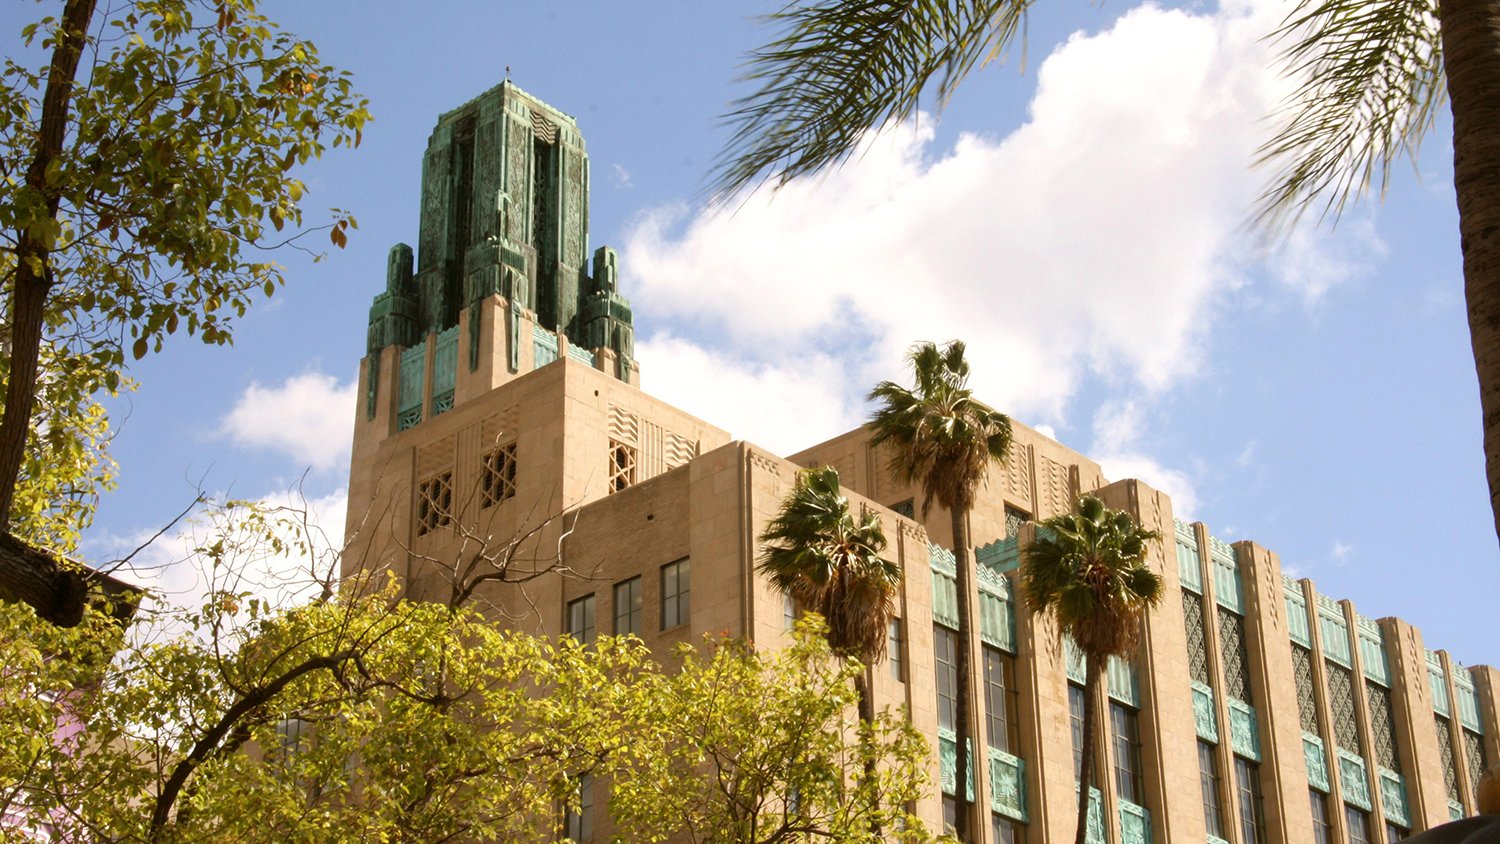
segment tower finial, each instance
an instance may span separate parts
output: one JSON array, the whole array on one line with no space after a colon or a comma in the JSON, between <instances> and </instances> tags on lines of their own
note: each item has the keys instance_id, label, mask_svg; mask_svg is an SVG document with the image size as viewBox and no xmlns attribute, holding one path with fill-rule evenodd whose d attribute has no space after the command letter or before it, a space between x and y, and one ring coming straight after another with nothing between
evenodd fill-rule
<instances>
[{"instance_id":1,"label":"tower finial","mask_svg":"<svg viewBox=\"0 0 1500 844\"><path fill-rule=\"evenodd\" d=\"M508 64L505 68L505 81L510 82L511 68Z\"/></svg>"}]
</instances>

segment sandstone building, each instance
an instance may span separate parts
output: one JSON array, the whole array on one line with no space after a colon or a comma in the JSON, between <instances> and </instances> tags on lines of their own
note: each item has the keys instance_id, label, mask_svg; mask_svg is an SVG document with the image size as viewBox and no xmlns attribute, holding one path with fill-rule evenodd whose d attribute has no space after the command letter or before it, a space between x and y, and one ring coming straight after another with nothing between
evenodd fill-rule
<instances>
[{"instance_id":1,"label":"sandstone building","mask_svg":"<svg viewBox=\"0 0 1500 844\"><path fill-rule=\"evenodd\" d=\"M589 162L575 121L507 82L440 118L424 158L419 249L393 248L385 288L371 307L367 356L361 361L345 574L386 567L414 597L444 599L464 588L519 628L544 635L636 634L656 648L723 631L773 645L787 634L790 607L754 570L758 535L791 489L799 467L834 465L855 504L880 513L904 578L888 662L871 668L877 706L900 705L934 744L933 777L953 794L954 652L967 647L974 667L979 773L967 787L992 818L986 841L1072 841L1083 666L1051 627L1022 611L1014 573L1033 521L1065 511L1080 493L1093 492L1164 535L1152 562L1165 579L1167 600L1150 617L1135 661L1111 663L1102 701L1092 842L1383 843L1472 812L1477 774L1500 755L1500 671L1459 666L1399 618L1376 619L1283 574L1276 554L1250 540L1230 543L1175 518L1169 497L1136 480L1107 481L1092 460L1018 423L1010 461L991 472L970 520L978 560L970 642L959 642L948 514L914 520L915 490L892 480L863 427L790 456L775 455L641 391L629 303L618 291L613 250L587 251ZM573 821L577 838L604 842L611 830L604 795L591 795L592 808ZM936 792L917 809L935 828L948 800ZM511 584L480 578L500 565Z\"/></svg>"}]
</instances>

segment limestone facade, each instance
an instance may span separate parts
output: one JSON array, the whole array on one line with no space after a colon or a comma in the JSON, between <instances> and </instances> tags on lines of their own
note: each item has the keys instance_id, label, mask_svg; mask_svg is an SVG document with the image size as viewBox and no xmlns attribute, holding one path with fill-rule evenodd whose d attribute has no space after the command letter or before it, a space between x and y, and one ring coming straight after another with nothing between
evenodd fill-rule
<instances>
[{"instance_id":1,"label":"limestone facade","mask_svg":"<svg viewBox=\"0 0 1500 844\"><path fill-rule=\"evenodd\" d=\"M832 465L856 506L879 513L903 573L896 659L870 668L878 707L900 707L933 743L932 778L942 784L917 809L936 828L956 782L950 726L942 722L955 690L944 680L951 647L968 647L975 680L970 703L979 761L973 799L992 815L982 841L1071 842L1076 808L1075 739L1082 666L1048 620L1029 616L1014 584L1019 551L1033 534L1032 522L1067 510L1080 493L1093 492L1163 535L1150 560L1166 582L1166 599L1150 616L1135 660L1112 663L1098 705L1097 790L1089 840L1122 844L1386 842L1472 812L1478 770L1500 757L1500 671L1461 667L1397 617L1373 620L1283 573L1277 554L1249 540L1229 543L1175 517L1170 497L1136 480L1107 481L1096 462L1018 423L1009 460L991 470L969 520L977 564L968 642L957 642L949 515L935 506L924 514L919 492L893 478L863 427L783 458L641 392L638 366L604 341L588 350L572 346L565 326L505 297L522 293L519 285L490 287L456 312L453 326L438 320L396 342L374 343L360 367L344 575L391 570L411 597L444 601L464 589L516 627L539 635L634 633L655 649L723 632L773 646L787 635L787 605L754 570L758 537L804 467ZM608 840L607 800L594 796L593 840ZM569 240L575 265L583 247Z\"/></svg>"}]
</instances>

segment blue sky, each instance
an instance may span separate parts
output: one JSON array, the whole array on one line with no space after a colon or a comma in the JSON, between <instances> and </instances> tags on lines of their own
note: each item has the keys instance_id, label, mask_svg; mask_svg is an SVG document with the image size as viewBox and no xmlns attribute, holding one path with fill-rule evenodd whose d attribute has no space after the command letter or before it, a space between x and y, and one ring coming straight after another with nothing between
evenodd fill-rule
<instances>
[{"instance_id":1,"label":"blue sky","mask_svg":"<svg viewBox=\"0 0 1500 844\"><path fill-rule=\"evenodd\" d=\"M1102 462L1111 477L1142 476L1224 540L1253 539L1279 553L1285 567L1372 616L1401 615L1466 664L1500 658L1480 626L1500 588L1500 557L1485 498L1476 385L1464 316L1446 115L1422 153L1419 178L1403 166L1383 205L1365 203L1333 229L1305 230L1269 249L1241 224L1264 175L1249 169L1250 154L1285 86L1268 71L1264 35L1279 17L1274 0L1224 0L1222 4L1037 6L1025 55L976 73L944 112L885 133L842 169L719 213L704 209L701 189L726 132L718 118L745 88L735 82L743 55L770 35L752 20L775 2L435 2L431 4L266 1L262 10L353 73L375 116L358 151L336 153L304 171L309 219L330 205L351 210L360 222L348 248L316 264L285 254L290 284L240 322L232 349L177 344L131 368L142 388L116 405L121 488L105 500L87 548L103 558L162 525L202 487L213 493L275 498L296 483L339 532L356 370L370 298L382 288L386 249L416 237L421 152L437 115L497 83L509 65L515 83L579 119L593 163L591 244L620 248L622 288L634 303L644 387L745 438L788 454L860 422L863 392L877 379L900 376L900 352L915 340L966 339L981 394L1004 411ZM9 31L41 8L22 2L0 12Z\"/></svg>"}]
</instances>

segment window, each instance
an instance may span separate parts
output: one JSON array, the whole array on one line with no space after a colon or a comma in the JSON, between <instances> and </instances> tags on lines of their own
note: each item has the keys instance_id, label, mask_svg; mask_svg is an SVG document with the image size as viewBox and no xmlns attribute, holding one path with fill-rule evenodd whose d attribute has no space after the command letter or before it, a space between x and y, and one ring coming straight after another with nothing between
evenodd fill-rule
<instances>
[{"instance_id":1,"label":"window","mask_svg":"<svg viewBox=\"0 0 1500 844\"><path fill-rule=\"evenodd\" d=\"M1005 535L1007 539L1018 536L1022 525L1030 520L1030 515L1026 512L1006 504L1004 509L1005 527Z\"/></svg>"},{"instance_id":2,"label":"window","mask_svg":"<svg viewBox=\"0 0 1500 844\"><path fill-rule=\"evenodd\" d=\"M909 498L891 505L890 509L897 514L910 519L915 519L914 500Z\"/></svg>"},{"instance_id":3,"label":"window","mask_svg":"<svg viewBox=\"0 0 1500 844\"><path fill-rule=\"evenodd\" d=\"M1085 696L1084 689L1072 684L1068 685L1071 732L1075 774L1075 784L1081 780L1083 753L1082 747L1084 726L1084 706Z\"/></svg>"},{"instance_id":4,"label":"window","mask_svg":"<svg viewBox=\"0 0 1500 844\"><path fill-rule=\"evenodd\" d=\"M596 631L595 620L595 596L591 594L568 603L567 609L567 632L579 643L586 646L594 644Z\"/></svg>"},{"instance_id":5,"label":"window","mask_svg":"<svg viewBox=\"0 0 1500 844\"><path fill-rule=\"evenodd\" d=\"M904 682L904 642L902 636L902 620L896 616L889 621L887 655L890 666L892 678L899 682Z\"/></svg>"},{"instance_id":6,"label":"window","mask_svg":"<svg viewBox=\"0 0 1500 844\"><path fill-rule=\"evenodd\" d=\"M516 492L516 443L512 442L501 446L485 455L483 459L481 484L482 506L488 508L513 497Z\"/></svg>"},{"instance_id":7,"label":"window","mask_svg":"<svg viewBox=\"0 0 1500 844\"><path fill-rule=\"evenodd\" d=\"M636 483L636 449L614 440L610 440L609 493L619 492Z\"/></svg>"},{"instance_id":8,"label":"window","mask_svg":"<svg viewBox=\"0 0 1500 844\"><path fill-rule=\"evenodd\" d=\"M1214 746L1199 739L1198 746L1201 796L1206 829L1208 834L1218 838L1224 838L1224 830L1219 799L1219 780L1214 757Z\"/></svg>"},{"instance_id":9,"label":"window","mask_svg":"<svg viewBox=\"0 0 1500 844\"><path fill-rule=\"evenodd\" d=\"M989 746L1015 754L1019 747L1019 695L1014 674L1014 657L986 645L983 649L984 657L986 714Z\"/></svg>"},{"instance_id":10,"label":"window","mask_svg":"<svg viewBox=\"0 0 1500 844\"><path fill-rule=\"evenodd\" d=\"M956 718L957 688L956 651L956 633L944 627L934 626L935 669L938 700L938 713L939 727L955 730Z\"/></svg>"},{"instance_id":11,"label":"window","mask_svg":"<svg viewBox=\"0 0 1500 844\"><path fill-rule=\"evenodd\" d=\"M579 809L575 812L569 811L566 818L566 830L567 836L576 842L584 842L592 839L592 818L593 798L592 791L593 777L587 773L578 777L578 795L580 799Z\"/></svg>"},{"instance_id":12,"label":"window","mask_svg":"<svg viewBox=\"0 0 1500 844\"><path fill-rule=\"evenodd\" d=\"M794 628L796 619L796 609L795 602L790 594L783 594L783 631L790 631Z\"/></svg>"},{"instance_id":13,"label":"window","mask_svg":"<svg viewBox=\"0 0 1500 844\"><path fill-rule=\"evenodd\" d=\"M1388 844L1394 844L1397 842L1405 840L1410 834L1409 830L1393 823L1388 822L1385 827L1386 831L1386 837Z\"/></svg>"},{"instance_id":14,"label":"window","mask_svg":"<svg viewBox=\"0 0 1500 844\"><path fill-rule=\"evenodd\" d=\"M1241 844L1264 844L1266 835L1265 831L1263 799L1258 773L1258 766L1241 757L1235 757L1234 762L1238 803L1240 839Z\"/></svg>"},{"instance_id":15,"label":"window","mask_svg":"<svg viewBox=\"0 0 1500 844\"><path fill-rule=\"evenodd\" d=\"M1144 788L1142 770L1142 752L1139 734L1139 718L1136 710L1115 701L1110 701L1110 715L1114 757L1116 790L1120 798L1138 805L1144 803Z\"/></svg>"},{"instance_id":16,"label":"window","mask_svg":"<svg viewBox=\"0 0 1500 844\"><path fill-rule=\"evenodd\" d=\"M1328 814L1327 799L1323 793L1315 789L1309 789L1311 813L1313 822L1314 844L1332 844L1333 836Z\"/></svg>"},{"instance_id":17,"label":"window","mask_svg":"<svg viewBox=\"0 0 1500 844\"><path fill-rule=\"evenodd\" d=\"M614 586L613 593L613 632L615 636L634 635L638 636L642 633L641 616L642 583L640 577L635 577Z\"/></svg>"},{"instance_id":18,"label":"window","mask_svg":"<svg viewBox=\"0 0 1500 844\"><path fill-rule=\"evenodd\" d=\"M417 517L416 533L420 536L450 524L452 508L452 471L439 474L420 483L418 488Z\"/></svg>"},{"instance_id":19,"label":"window","mask_svg":"<svg viewBox=\"0 0 1500 844\"><path fill-rule=\"evenodd\" d=\"M690 583L689 560L685 558L661 567L661 629L665 630L688 623L690 616Z\"/></svg>"},{"instance_id":20,"label":"window","mask_svg":"<svg viewBox=\"0 0 1500 844\"><path fill-rule=\"evenodd\" d=\"M943 825L943 829L946 834L956 834L958 821L957 805L956 798L945 793L942 797Z\"/></svg>"},{"instance_id":21,"label":"window","mask_svg":"<svg viewBox=\"0 0 1500 844\"><path fill-rule=\"evenodd\" d=\"M1371 844L1371 839L1369 825L1369 815L1361 809L1345 804L1345 817L1349 844Z\"/></svg>"},{"instance_id":22,"label":"window","mask_svg":"<svg viewBox=\"0 0 1500 844\"><path fill-rule=\"evenodd\" d=\"M1022 844L1024 840L1024 826L1010 819L992 812L992 834L991 841L995 844Z\"/></svg>"}]
</instances>

